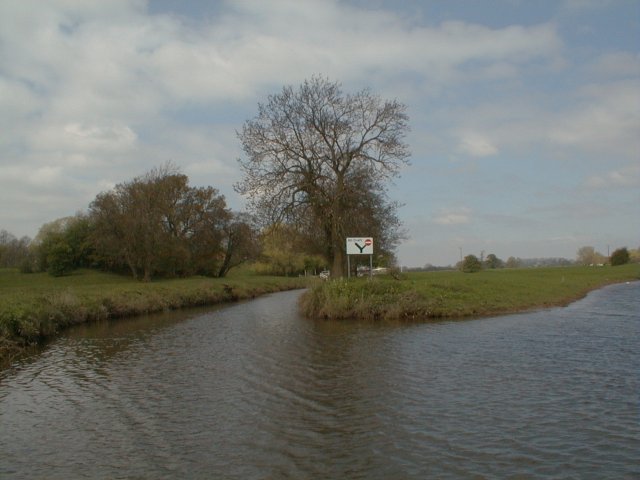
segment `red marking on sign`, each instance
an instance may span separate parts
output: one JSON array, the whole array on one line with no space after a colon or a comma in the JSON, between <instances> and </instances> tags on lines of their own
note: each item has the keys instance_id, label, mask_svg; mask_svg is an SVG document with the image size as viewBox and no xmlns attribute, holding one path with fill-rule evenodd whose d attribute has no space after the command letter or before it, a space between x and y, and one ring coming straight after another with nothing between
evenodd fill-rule
<instances>
[{"instance_id":1,"label":"red marking on sign","mask_svg":"<svg viewBox=\"0 0 640 480\"><path fill-rule=\"evenodd\" d=\"M372 244L372 240L370 239L366 239L364 243L365 243L365 246L368 246Z\"/></svg>"}]
</instances>

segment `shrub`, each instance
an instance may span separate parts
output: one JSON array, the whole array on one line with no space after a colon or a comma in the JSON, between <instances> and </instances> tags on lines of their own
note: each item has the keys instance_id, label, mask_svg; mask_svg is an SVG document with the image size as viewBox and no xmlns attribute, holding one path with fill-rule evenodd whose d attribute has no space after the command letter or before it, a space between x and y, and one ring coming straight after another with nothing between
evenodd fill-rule
<instances>
[{"instance_id":1,"label":"shrub","mask_svg":"<svg viewBox=\"0 0 640 480\"><path fill-rule=\"evenodd\" d=\"M614 266L623 265L629 263L630 259L630 254L627 248L623 247L616 250L612 253L611 258L611 265Z\"/></svg>"},{"instance_id":2,"label":"shrub","mask_svg":"<svg viewBox=\"0 0 640 480\"><path fill-rule=\"evenodd\" d=\"M47 256L48 273L57 277L69 274L73 269L73 252L70 246L63 242L58 242L51 247Z\"/></svg>"},{"instance_id":3,"label":"shrub","mask_svg":"<svg viewBox=\"0 0 640 480\"><path fill-rule=\"evenodd\" d=\"M482 268L482 264L480 260L474 255L467 255L464 259L462 266L462 271L466 273L470 273L479 272Z\"/></svg>"}]
</instances>

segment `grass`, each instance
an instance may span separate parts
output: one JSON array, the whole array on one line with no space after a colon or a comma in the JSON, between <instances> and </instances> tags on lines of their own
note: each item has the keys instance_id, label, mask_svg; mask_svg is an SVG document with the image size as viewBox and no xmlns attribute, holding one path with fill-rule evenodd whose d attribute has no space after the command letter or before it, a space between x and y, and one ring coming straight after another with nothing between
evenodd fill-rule
<instances>
[{"instance_id":1,"label":"grass","mask_svg":"<svg viewBox=\"0 0 640 480\"><path fill-rule=\"evenodd\" d=\"M472 274L451 272L411 273L398 280L385 276L367 279L335 280L321 283L308 290L301 299L301 310L309 317L340 319L349 318L403 320L437 318L451 318L492 315L566 304L582 297L589 291L607 284L640 279L640 266L636 264L617 267L588 268L584 267L491 270ZM55 278L45 274L23 274L11 269L0 269L0 364L4 363L23 348L55 335L70 325L96 320L136 315L191 306L207 305L255 297L261 294L307 286L306 279L262 276L246 271L238 271L223 279L199 277L165 280L142 283L123 276L87 270L78 271L68 276Z\"/></svg>"},{"instance_id":2,"label":"grass","mask_svg":"<svg viewBox=\"0 0 640 480\"><path fill-rule=\"evenodd\" d=\"M12 269L0 269L0 363L4 362L27 346L35 344L48 337L54 336L68 326L95 320L136 315L191 306L207 305L250 298L266 293L306 287L305 279L254 275L246 270L230 274L227 278L219 279L200 277L164 280L142 283L123 276L89 270L79 270L68 276L54 278L47 274L22 274Z\"/></svg>"},{"instance_id":3,"label":"grass","mask_svg":"<svg viewBox=\"0 0 640 480\"><path fill-rule=\"evenodd\" d=\"M439 318L453 318L494 315L554 306L565 305L582 297L591 290L608 284L640 279L640 265L633 264L616 267L567 267L557 268L488 270L472 274L451 271L445 272L411 273L398 280L388 276L365 279L337 280L313 287L301 297L301 310L309 317L336 319L345 318L400 320Z\"/></svg>"}]
</instances>

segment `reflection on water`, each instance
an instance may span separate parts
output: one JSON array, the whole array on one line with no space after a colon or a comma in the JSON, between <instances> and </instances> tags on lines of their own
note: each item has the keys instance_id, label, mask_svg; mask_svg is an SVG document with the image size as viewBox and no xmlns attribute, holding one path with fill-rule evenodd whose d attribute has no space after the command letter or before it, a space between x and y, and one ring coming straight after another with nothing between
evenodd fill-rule
<instances>
[{"instance_id":1,"label":"reflection on water","mask_svg":"<svg viewBox=\"0 0 640 480\"><path fill-rule=\"evenodd\" d=\"M49 345L42 353L20 361L0 374L0 478L488 478L638 478L640 442L639 399L640 283L608 287L567 308L470 321L393 325L305 320L295 314L298 292L287 292L219 309L183 312L80 327Z\"/></svg>"}]
</instances>

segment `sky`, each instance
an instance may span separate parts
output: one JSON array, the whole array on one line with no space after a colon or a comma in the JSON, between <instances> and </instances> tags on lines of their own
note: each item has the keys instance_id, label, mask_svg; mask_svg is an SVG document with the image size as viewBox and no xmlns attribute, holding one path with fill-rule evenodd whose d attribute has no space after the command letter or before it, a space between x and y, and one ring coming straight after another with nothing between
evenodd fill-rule
<instances>
[{"instance_id":1,"label":"sky","mask_svg":"<svg viewBox=\"0 0 640 480\"><path fill-rule=\"evenodd\" d=\"M237 159L243 156L236 132L257 113L257 105L289 84L295 86L318 74L340 83L347 94L367 88L384 98L406 103L411 129L406 139L412 153L411 162L389 188L391 198L405 205L398 211L409 236L396 251L401 266L453 265L462 255L495 253L499 258L574 257L581 246L593 246L604 255L618 247L640 247L640 0L233 0L226 1L134 0L0 0L0 230L34 238L42 224L86 210L96 195L170 161L188 175L193 186L213 186L225 195L229 207L242 211L246 201L232 189L242 176Z\"/></svg>"}]
</instances>

